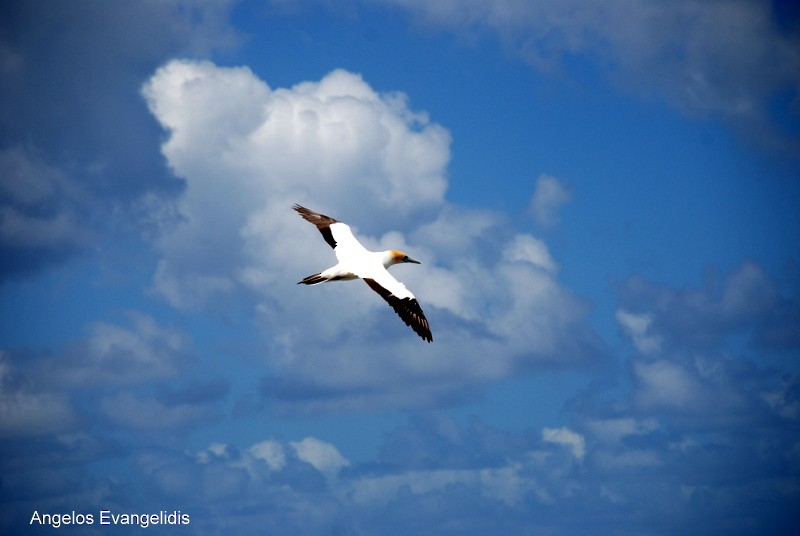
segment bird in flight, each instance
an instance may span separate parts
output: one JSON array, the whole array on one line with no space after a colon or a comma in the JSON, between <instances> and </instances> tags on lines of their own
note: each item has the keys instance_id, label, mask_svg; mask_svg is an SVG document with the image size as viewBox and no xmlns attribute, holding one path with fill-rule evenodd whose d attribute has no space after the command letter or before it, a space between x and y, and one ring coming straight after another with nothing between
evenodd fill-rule
<instances>
[{"instance_id":1,"label":"bird in flight","mask_svg":"<svg viewBox=\"0 0 800 536\"><path fill-rule=\"evenodd\" d=\"M354 236L349 226L332 218L296 204L292 207L307 221L315 225L325 240L333 249L338 260L337 264L323 271L304 278L298 284L312 285L325 282L344 280L362 279L392 307L401 319L417 333L420 337L428 342L432 342L432 334L427 320L414 295L386 270L395 263L420 263L401 251L393 250L374 252L367 250Z\"/></svg>"}]
</instances>

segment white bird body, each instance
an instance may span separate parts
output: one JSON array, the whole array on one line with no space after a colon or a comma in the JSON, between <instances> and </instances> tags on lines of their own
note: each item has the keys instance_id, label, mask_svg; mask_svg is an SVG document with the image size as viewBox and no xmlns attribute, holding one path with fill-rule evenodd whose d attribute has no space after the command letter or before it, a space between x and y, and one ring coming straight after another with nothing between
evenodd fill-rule
<instances>
[{"instance_id":1,"label":"white bird body","mask_svg":"<svg viewBox=\"0 0 800 536\"><path fill-rule=\"evenodd\" d=\"M411 327L424 340L431 342L432 336L428 322L414 295L387 271L390 266L400 263L420 263L398 250L377 252L369 251L356 239L348 225L329 217L312 211L299 205L294 205L294 209L305 219L317 226L327 243L333 247L339 263L321 272L307 277L297 283L311 285L333 281L361 279L390 304L404 322Z\"/></svg>"}]
</instances>

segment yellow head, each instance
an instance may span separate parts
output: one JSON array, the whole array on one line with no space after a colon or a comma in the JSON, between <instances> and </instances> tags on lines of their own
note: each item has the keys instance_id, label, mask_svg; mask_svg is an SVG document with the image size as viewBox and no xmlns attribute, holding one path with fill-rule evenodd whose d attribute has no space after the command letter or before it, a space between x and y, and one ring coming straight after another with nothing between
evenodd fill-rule
<instances>
[{"instance_id":1,"label":"yellow head","mask_svg":"<svg viewBox=\"0 0 800 536\"><path fill-rule=\"evenodd\" d=\"M416 260L409 257L405 252L398 250L390 250L391 264L407 263L411 263L420 264L420 262Z\"/></svg>"}]
</instances>

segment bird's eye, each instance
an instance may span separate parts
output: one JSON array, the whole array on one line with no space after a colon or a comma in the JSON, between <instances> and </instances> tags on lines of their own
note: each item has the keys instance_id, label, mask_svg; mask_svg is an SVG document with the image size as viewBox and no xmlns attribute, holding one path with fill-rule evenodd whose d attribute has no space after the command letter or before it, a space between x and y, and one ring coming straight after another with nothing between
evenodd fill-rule
<instances>
[{"instance_id":1,"label":"bird's eye","mask_svg":"<svg viewBox=\"0 0 800 536\"><path fill-rule=\"evenodd\" d=\"M403 262L407 262L409 261L409 257L407 255L405 256L404 256L402 260Z\"/></svg>"}]
</instances>

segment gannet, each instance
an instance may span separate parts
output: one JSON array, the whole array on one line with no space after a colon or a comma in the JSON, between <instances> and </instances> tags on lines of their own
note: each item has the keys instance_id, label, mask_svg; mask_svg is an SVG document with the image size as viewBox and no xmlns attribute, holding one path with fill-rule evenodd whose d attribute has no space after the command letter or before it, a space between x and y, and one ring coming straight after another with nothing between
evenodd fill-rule
<instances>
[{"instance_id":1,"label":"gannet","mask_svg":"<svg viewBox=\"0 0 800 536\"><path fill-rule=\"evenodd\" d=\"M432 334L427 320L414 295L400 282L391 275L387 269L394 264L403 263L421 264L401 251L393 250L378 252L369 251L355 238L349 226L330 217L310 210L296 203L293 208L306 220L316 226L325 240L333 249L338 260L337 264L323 271L304 278L298 284L314 285L325 282L344 280L362 279L392 307L401 319L417 333L420 337L428 342L432 342Z\"/></svg>"}]
</instances>

